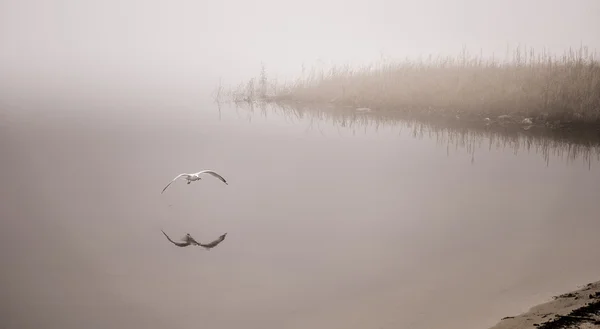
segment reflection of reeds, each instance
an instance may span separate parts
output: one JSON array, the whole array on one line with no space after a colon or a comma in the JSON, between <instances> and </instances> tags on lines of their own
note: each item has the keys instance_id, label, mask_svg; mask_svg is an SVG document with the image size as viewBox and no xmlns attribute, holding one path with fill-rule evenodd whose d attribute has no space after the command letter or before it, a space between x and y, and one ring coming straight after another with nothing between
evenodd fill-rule
<instances>
[{"instance_id":1,"label":"reflection of reeds","mask_svg":"<svg viewBox=\"0 0 600 329\"><path fill-rule=\"evenodd\" d=\"M530 117L534 123L547 122L600 122L600 66L593 54L583 47L576 51L570 50L561 56L552 55L545 52L537 53L533 50L517 48L511 61L502 62L469 56L465 51L460 57L429 58L425 60L393 63L384 61L370 66L354 69L347 66L335 66L327 70L315 70L291 83L280 84L267 80L264 65L259 79L253 79L225 92L220 90L220 98L241 102L253 101L310 103L369 108L374 111L415 112L465 117L471 115L494 118L506 114L519 118Z\"/></svg>"},{"instance_id":2,"label":"reflection of reeds","mask_svg":"<svg viewBox=\"0 0 600 329\"><path fill-rule=\"evenodd\" d=\"M593 161L600 161L600 135L591 136L567 133L562 131L541 130L537 131L525 131L519 128L515 129L509 129L498 126L474 125L459 120L451 121L432 118L425 120L421 118L407 119L376 113L360 113L345 111L334 107L329 109L313 105L296 106L272 104L259 102L260 114L266 117L269 112L281 115L288 120L306 120L312 127L315 122L326 121L337 127L351 129L354 133L371 127L376 130L388 128L408 131L413 138L421 139L425 137L436 140L439 145L445 145L448 153L453 149L464 149L471 157L474 162L476 149L487 144L488 150L497 149L512 149L515 155L522 151L540 153L548 166L551 157L562 158L569 163L579 159L585 162L590 169ZM256 113L254 103L241 102L235 104L236 110L240 108L248 110L252 114Z\"/></svg>"}]
</instances>

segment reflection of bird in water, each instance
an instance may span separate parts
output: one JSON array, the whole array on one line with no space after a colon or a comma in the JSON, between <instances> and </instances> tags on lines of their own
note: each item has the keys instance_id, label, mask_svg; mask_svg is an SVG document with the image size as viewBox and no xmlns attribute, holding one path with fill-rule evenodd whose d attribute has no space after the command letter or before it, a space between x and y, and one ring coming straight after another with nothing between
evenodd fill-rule
<instances>
[{"instance_id":1,"label":"reflection of bird in water","mask_svg":"<svg viewBox=\"0 0 600 329\"><path fill-rule=\"evenodd\" d=\"M207 244L205 244L199 243L198 245L203 247L207 250L211 250L210 249L215 247L219 244L224 240L227 233L225 233L222 235L217 239Z\"/></svg>"},{"instance_id":2,"label":"reflection of bird in water","mask_svg":"<svg viewBox=\"0 0 600 329\"><path fill-rule=\"evenodd\" d=\"M186 247L190 245L196 245L196 246L200 245L188 232L181 240L185 242L176 242L171 239L165 232L161 230L161 231L170 242L179 247Z\"/></svg>"},{"instance_id":3,"label":"reflection of bird in water","mask_svg":"<svg viewBox=\"0 0 600 329\"><path fill-rule=\"evenodd\" d=\"M220 175L214 171L210 170L204 170L199 172L191 174L183 173L175 177L170 183L165 186L161 193L162 194L172 183L178 179L178 178L183 177L187 180L187 184L190 184L191 182L201 180L200 174L208 174L213 176L217 178L227 185L228 185L227 181Z\"/></svg>"}]
</instances>

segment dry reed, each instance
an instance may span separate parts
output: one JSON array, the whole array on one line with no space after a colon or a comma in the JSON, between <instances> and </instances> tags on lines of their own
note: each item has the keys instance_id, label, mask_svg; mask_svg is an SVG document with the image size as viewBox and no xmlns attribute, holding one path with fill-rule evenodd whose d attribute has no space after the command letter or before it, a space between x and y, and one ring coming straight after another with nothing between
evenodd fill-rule
<instances>
[{"instance_id":1,"label":"dry reed","mask_svg":"<svg viewBox=\"0 0 600 329\"><path fill-rule=\"evenodd\" d=\"M600 123L600 64L585 46L578 50L569 50L559 56L545 52L537 53L533 50L516 49L511 60L502 62L496 60L470 56L466 51L459 57L430 57L426 60L393 62L381 62L361 68L352 68L348 66L335 66L327 70L314 70L307 76L290 83L279 84L268 80L263 66L260 76L225 92L219 87L219 98L227 98L236 102L247 102L256 101L297 103L328 104L357 108L368 108L374 111L387 112L416 112L467 117L474 115L481 118L508 115L512 117L531 118L535 122L553 122Z\"/></svg>"}]
</instances>

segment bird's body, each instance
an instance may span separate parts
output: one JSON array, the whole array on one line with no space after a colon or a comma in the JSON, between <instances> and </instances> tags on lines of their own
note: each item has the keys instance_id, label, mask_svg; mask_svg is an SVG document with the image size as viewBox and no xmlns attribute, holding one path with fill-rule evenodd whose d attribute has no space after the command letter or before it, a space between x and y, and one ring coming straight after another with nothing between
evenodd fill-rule
<instances>
[{"instance_id":1,"label":"bird's body","mask_svg":"<svg viewBox=\"0 0 600 329\"><path fill-rule=\"evenodd\" d=\"M175 177L170 183L165 186L161 193L161 194L174 182L178 179L182 177L186 178L187 184L190 184L191 182L201 180L201 175L204 174L208 174L213 176L217 178L227 185L228 185L227 181L220 175L214 171L212 170L203 170L193 174L183 173Z\"/></svg>"},{"instance_id":2,"label":"bird's body","mask_svg":"<svg viewBox=\"0 0 600 329\"><path fill-rule=\"evenodd\" d=\"M176 242L171 239L165 232L161 230L161 231L170 242L179 247L186 247L192 245L196 245L196 246L200 245L189 233L185 234L187 235L180 240L185 241L183 242Z\"/></svg>"},{"instance_id":3,"label":"bird's body","mask_svg":"<svg viewBox=\"0 0 600 329\"><path fill-rule=\"evenodd\" d=\"M217 239L207 244L198 243L199 246L203 247L207 250L209 250L215 247L219 244L224 240L227 233L225 233L222 235Z\"/></svg>"}]
</instances>

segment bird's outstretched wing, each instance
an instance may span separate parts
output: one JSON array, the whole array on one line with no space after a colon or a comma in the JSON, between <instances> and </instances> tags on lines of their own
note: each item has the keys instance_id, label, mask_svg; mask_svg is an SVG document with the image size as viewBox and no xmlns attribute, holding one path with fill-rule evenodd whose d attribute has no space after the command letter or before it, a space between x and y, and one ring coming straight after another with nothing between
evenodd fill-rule
<instances>
[{"instance_id":1,"label":"bird's outstretched wing","mask_svg":"<svg viewBox=\"0 0 600 329\"><path fill-rule=\"evenodd\" d=\"M170 242L179 247L185 247L189 245L190 243L188 242L184 242L180 243L173 241L162 229L161 231Z\"/></svg>"},{"instance_id":2,"label":"bird's outstretched wing","mask_svg":"<svg viewBox=\"0 0 600 329\"><path fill-rule=\"evenodd\" d=\"M204 174L209 174L217 178L227 185L229 185L228 184L224 177L223 177L214 171L212 170L204 170L199 172L198 171L197 175Z\"/></svg>"},{"instance_id":3,"label":"bird's outstretched wing","mask_svg":"<svg viewBox=\"0 0 600 329\"><path fill-rule=\"evenodd\" d=\"M161 194L174 182L179 178L183 176L188 176L188 174L184 173L181 174L177 176L169 183L165 186L161 193Z\"/></svg>"},{"instance_id":4,"label":"bird's outstretched wing","mask_svg":"<svg viewBox=\"0 0 600 329\"><path fill-rule=\"evenodd\" d=\"M219 244L224 240L227 233L226 233L222 235L217 239L209 243L205 244L199 243L199 245L207 249L210 249L215 247Z\"/></svg>"}]
</instances>

